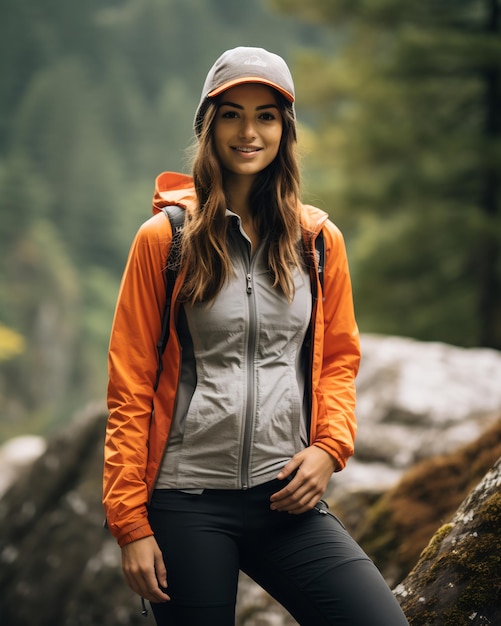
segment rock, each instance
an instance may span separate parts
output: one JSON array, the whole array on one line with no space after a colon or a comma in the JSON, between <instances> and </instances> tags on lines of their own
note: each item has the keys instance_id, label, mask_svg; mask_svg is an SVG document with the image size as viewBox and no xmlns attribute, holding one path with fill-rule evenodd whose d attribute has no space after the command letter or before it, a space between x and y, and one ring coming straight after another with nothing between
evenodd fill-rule
<instances>
[{"instance_id":1,"label":"rock","mask_svg":"<svg viewBox=\"0 0 501 626\"><path fill-rule=\"evenodd\" d=\"M501 458L466 498L451 521L441 526L432 538L417 564L406 579L398 586L395 592L412 626L480 626L501 624L501 491Z\"/></svg>"},{"instance_id":2,"label":"rock","mask_svg":"<svg viewBox=\"0 0 501 626\"><path fill-rule=\"evenodd\" d=\"M46 625L70 626L93 625L112 626L149 624L141 617L139 600L124 585L120 569L120 553L115 541L103 527L104 516L101 501L102 447L106 418L104 407L91 406L48 442L47 450L0 500L0 623L4 626L27 626L36 623Z\"/></svg>"},{"instance_id":3,"label":"rock","mask_svg":"<svg viewBox=\"0 0 501 626\"><path fill-rule=\"evenodd\" d=\"M46 442L44 438L32 435L26 435L13 438L3 444L0 448L0 498L16 479L22 468L29 465L45 451L46 447Z\"/></svg>"},{"instance_id":4,"label":"rock","mask_svg":"<svg viewBox=\"0 0 501 626\"><path fill-rule=\"evenodd\" d=\"M370 504L389 489L396 485L407 469L421 460L450 452L476 439L486 428L497 420L501 411L501 352L492 349L476 348L467 349L436 342L428 343L406 338L364 334L362 338L362 362L357 381L357 418L359 426L356 443L356 453L343 471L332 478L326 497L351 530L356 528L366 514L365 502Z\"/></svg>"},{"instance_id":5,"label":"rock","mask_svg":"<svg viewBox=\"0 0 501 626\"><path fill-rule=\"evenodd\" d=\"M236 622L237 626L297 626L297 623L287 611L247 576L241 573L239 581L239 589L237 598L236 617Z\"/></svg>"},{"instance_id":6,"label":"rock","mask_svg":"<svg viewBox=\"0 0 501 626\"><path fill-rule=\"evenodd\" d=\"M0 625L5 626L32 626L34 614L37 624L64 626L141 626L154 625L154 620L150 612L146 619L141 615L140 599L127 586L122 576L120 564L120 551L114 539L103 526L104 514L101 501L103 442L107 415L103 406L91 405L47 443L47 450L18 480L0 501ZM249 579L242 575L237 606L238 626L289 626L295 623L285 610Z\"/></svg>"},{"instance_id":7,"label":"rock","mask_svg":"<svg viewBox=\"0 0 501 626\"><path fill-rule=\"evenodd\" d=\"M366 514L358 524L352 524L352 533L375 562L391 586L401 581L414 566L430 538L441 525L452 518L461 503L501 456L501 418L475 441L447 455L442 455L422 461L406 472L400 482L376 501L372 506L368 506Z\"/></svg>"},{"instance_id":8,"label":"rock","mask_svg":"<svg viewBox=\"0 0 501 626\"><path fill-rule=\"evenodd\" d=\"M140 600L124 584L120 568L120 552L114 540L102 525L104 516L101 501L102 450L106 418L105 407L92 405L48 441L46 451L26 468L0 501L0 623L4 626L31 626L36 615L36 623L63 626L109 626L154 624L153 617L142 618ZM393 488L410 466L437 453L444 454L475 438L498 417L501 409L501 355L493 350L464 350L440 344L423 344L406 339L365 336L363 340L364 359L359 380L359 433L357 459L350 462L347 469L333 477L329 493L335 503L342 503L353 529L361 528L362 517L387 489ZM242 575L237 605L237 626L290 626L295 623L282 608L248 579ZM399 533L410 533L410 523L399 531L391 530L397 542ZM443 514L452 515L452 502ZM429 536L434 531L429 520ZM474 468L465 464L467 472ZM405 566L399 561L400 572ZM470 487L466 480L462 488Z\"/></svg>"}]
</instances>

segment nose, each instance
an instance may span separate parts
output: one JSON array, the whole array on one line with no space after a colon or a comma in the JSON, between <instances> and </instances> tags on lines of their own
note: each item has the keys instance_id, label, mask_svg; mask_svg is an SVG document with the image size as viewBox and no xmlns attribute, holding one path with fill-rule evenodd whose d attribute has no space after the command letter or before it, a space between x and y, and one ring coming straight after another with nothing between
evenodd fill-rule
<instances>
[{"instance_id":1,"label":"nose","mask_svg":"<svg viewBox=\"0 0 501 626\"><path fill-rule=\"evenodd\" d=\"M240 138L248 140L252 139L256 137L256 131L254 125L253 120L249 118L243 118L239 128L239 134Z\"/></svg>"}]
</instances>

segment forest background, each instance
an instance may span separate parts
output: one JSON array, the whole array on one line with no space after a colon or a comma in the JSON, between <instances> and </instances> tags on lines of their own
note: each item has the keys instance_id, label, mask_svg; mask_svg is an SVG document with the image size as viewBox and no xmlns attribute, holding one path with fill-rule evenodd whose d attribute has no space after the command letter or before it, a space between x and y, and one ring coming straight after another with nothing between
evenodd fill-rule
<instances>
[{"instance_id":1,"label":"forest background","mask_svg":"<svg viewBox=\"0 0 501 626\"><path fill-rule=\"evenodd\" d=\"M404 335L422 340L501 349L501 10L499 0L119 0L0 0L0 440L25 432L48 434L88 401L104 398L106 386L106 351L116 296L129 245L139 225L149 217L155 175L164 170L190 171L187 148L192 142L192 119L206 71L223 50L238 45L263 46L285 56L295 76L306 201L322 206L342 229L348 246L360 331Z\"/></svg>"}]
</instances>

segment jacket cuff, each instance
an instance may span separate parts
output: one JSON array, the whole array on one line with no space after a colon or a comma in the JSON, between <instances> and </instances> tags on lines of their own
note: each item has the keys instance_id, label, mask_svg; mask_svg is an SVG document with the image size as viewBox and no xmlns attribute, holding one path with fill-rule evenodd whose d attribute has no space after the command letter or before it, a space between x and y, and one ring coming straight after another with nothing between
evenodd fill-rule
<instances>
[{"instance_id":1,"label":"jacket cuff","mask_svg":"<svg viewBox=\"0 0 501 626\"><path fill-rule=\"evenodd\" d=\"M334 472L338 472L344 469L346 465L346 459L340 456L337 451L330 446L324 442L320 440L321 441L314 441L313 445L322 449L328 453L335 461L335 467Z\"/></svg>"},{"instance_id":2,"label":"jacket cuff","mask_svg":"<svg viewBox=\"0 0 501 626\"><path fill-rule=\"evenodd\" d=\"M145 524L135 528L117 537L117 540L120 547L146 537L151 536L154 534L149 523Z\"/></svg>"}]
</instances>

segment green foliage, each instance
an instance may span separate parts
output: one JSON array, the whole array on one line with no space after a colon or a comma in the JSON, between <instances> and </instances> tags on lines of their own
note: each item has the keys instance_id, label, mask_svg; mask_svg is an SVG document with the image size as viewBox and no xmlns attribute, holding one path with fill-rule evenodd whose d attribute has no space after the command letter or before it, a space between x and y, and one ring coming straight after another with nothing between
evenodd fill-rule
<instances>
[{"instance_id":1,"label":"green foliage","mask_svg":"<svg viewBox=\"0 0 501 626\"><path fill-rule=\"evenodd\" d=\"M139 224L149 217L154 177L164 169L187 171L193 115L207 68L224 49L241 44L267 47L288 57L296 78L308 200L331 209L332 216L345 232L351 257L358 314L362 330L396 333L463 344L500 345L500 310L499 125L500 29L488 12L489 4L478 0L400 1L394 0L268 0L207 0L95 0L75 5L64 0L3 2L0 26L0 323L25 340L24 352L0 364L4 420L22 429L29 411L41 429L62 418L83 401L105 395L107 341L119 281L129 244ZM272 5L285 13L270 12Z\"/></svg>"},{"instance_id":2,"label":"green foliage","mask_svg":"<svg viewBox=\"0 0 501 626\"><path fill-rule=\"evenodd\" d=\"M75 269L70 262L68 255L60 240L57 232L48 220L33 220L25 234L12 243L5 265L5 282L9 286L8 295L7 322L26 337L26 348L21 358L7 362L1 370L9 393L17 397L23 397L28 406L35 408L39 405L50 407L55 410L64 397L71 372L72 350L74 346L76 329L74 323L81 296Z\"/></svg>"},{"instance_id":3,"label":"green foliage","mask_svg":"<svg viewBox=\"0 0 501 626\"><path fill-rule=\"evenodd\" d=\"M501 348L501 9L498 2L467 0L415 1L404 3L388 0L331 1L313 0L307 4L289 0L276 0L278 7L330 23L333 30L343 29L346 44L336 58L313 53L303 56L297 76L301 88L299 106L308 110L312 134L315 140L310 158L313 167L307 174L308 188L330 206L333 219L339 223L348 237L359 322L363 331L403 334L426 340L439 340L462 345L482 345Z\"/></svg>"},{"instance_id":4,"label":"green foliage","mask_svg":"<svg viewBox=\"0 0 501 626\"><path fill-rule=\"evenodd\" d=\"M106 353L116 294L130 242L140 223L150 217L154 177L163 170L187 170L186 149L192 140L192 120L207 69L224 49L244 44L268 47L290 58L297 45L318 44L331 46L325 30L282 15L273 15L261 0L238 3L230 0L93 0L76 4L62 0L4 0L0 25L0 227L0 323L10 331L0 338L2 349L11 356L0 364L2 411L0 438L28 428L46 429L66 418L75 408L91 399L104 397L106 386ZM24 337L24 351L14 350L13 337Z\"/></svg>"}]
</instances>

